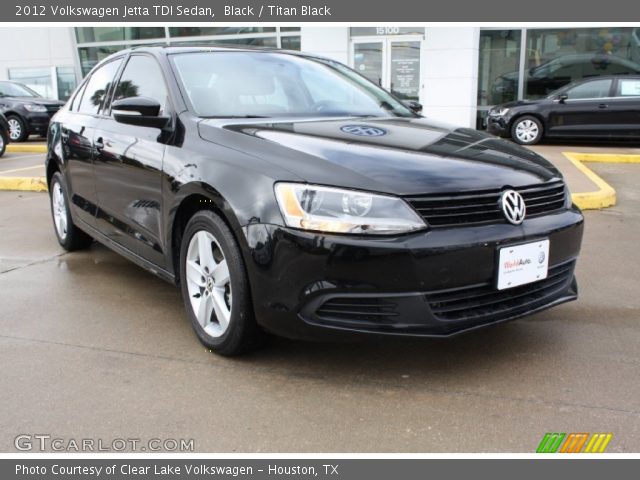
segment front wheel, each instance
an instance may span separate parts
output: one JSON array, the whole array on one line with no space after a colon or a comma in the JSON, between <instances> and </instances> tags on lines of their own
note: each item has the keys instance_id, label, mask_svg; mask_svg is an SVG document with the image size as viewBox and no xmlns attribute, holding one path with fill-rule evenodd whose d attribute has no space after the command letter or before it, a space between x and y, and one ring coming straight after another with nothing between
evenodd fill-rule
<instances>
[{"instance_id":1,"label":"front wheel","mask_svg":"<svg viewBox=\"0 0 640 480\"><path fill-rule=\"evenodd\" d=\"M248 279L238 245L232 233L222 218L215 213L207 210L198 212L189 220L183 236L180 255L180 279L183 300L193 328L201 343L218 354L229 356L247 352L260 344L263 333L256 323L251 303Z\"/></svg>"},{"instance_id":2,"label":"front wheel","mask_svg":"<svg viewBox=\"0 0 640 480\"><path fill-rule=\"evenodd\" d=\"M524 116L515 120L511 129L511 136L513 140L522 145L533 145L537 143L541 140L543 133L543 127L541 122L536 118L532 116Z\"/></svg>"},{"instance_id":3,"label":"front wheel","mask_svg":"<svg viewBox=\"0 0 640 480\"><path fill-rule=\"evenodd\" d=\"M11 115L7 117L7 121L9 125L9 137L12 142L22 142L26 140L28 136L27 128L25 122L19 117L15 115Z\"/></svg>"},{"instance_id":4,"label":"front wheel","mask_svg":"<svg viewBox=\"0 0 640 480\"><path fill-rule=\"evenodd\" d=\"M5 129L0 129L0 156L1 158L4 154L6 150L7 142L8 144L9 140L7 133L3 130Z\"/></svg>"}]
</instances>

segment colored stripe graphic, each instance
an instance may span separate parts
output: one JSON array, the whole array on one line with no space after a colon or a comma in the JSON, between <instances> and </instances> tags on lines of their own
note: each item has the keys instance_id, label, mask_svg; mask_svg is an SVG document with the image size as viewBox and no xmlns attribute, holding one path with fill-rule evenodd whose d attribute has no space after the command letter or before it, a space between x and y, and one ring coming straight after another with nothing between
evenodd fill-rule
<instances>
[{"instance_id":1,"label":"colored stripe graphic","mask_svg":"<svg viewBox=\"0 0 640 480\"><path fill-rule=\"evenodd\" d=\"M564 433L546 433L539 445L535 453L555 453L559 447L566 434Z\"/></svg>"},{"instance_id":2,"label":"colored stripe graphic","mask_svg":"<svg viewBox=\"0 0 640 480\"><path fill-rule=\"evenodd\" d=\"M546 433L537 448L536 453L604 453L613 436L613 433L594 433L589 439L590 433L560 433L554 432L552 433ZM586 443L586 448L583 449Z\"/></svg>"},{"instance_id":3,"label":"colored stripe graphic","mask_svg":"<svg viewBox=\"0 0 640 480\"><path fill-rule=\"evenodd\" d=\"M586 441L589 436L588 433L570 433L565 442L560 450L560 453L579 453Z\"/></svg>"},{"instance_id":4,"label":"colored stripe graphic","mask_svg":"<svg viewBox=\"0 0 640 480\"><path fill-rule=\"evenodd\" d=\"M584 453L604 453L605 450L613 436L613 433L595 433L591 438L586 448Z\"/></svg>"}]
</instances>

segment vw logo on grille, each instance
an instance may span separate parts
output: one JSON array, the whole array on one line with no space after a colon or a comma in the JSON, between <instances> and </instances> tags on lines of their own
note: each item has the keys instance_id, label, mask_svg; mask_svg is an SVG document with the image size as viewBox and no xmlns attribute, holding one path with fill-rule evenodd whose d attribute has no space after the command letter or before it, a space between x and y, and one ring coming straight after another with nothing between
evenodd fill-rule
<instances>
[{"instance_id":1,"label":"vw logo on grille","mask_svg":"<svg viewBox=\"0 0 640 480\"><path fill-rule=\"evenodd\" d=\"M341 131L354 135L360 136L375 137L382 136L388 133L383 129L371 126L363 125L346 125L341 127Z\"/></svg>"},{"instance_id":2,"label":"vw logo on grille","mask_svg":"<svg viewBox=\"0 0 640 480\"><path fill-rule=\"evenodd\" d=\"M511 223L515 225L521 224L525 218L526 214L526 206L523 197L517 192L513 190L507 190L502 193L500 200L500 204L505 218Z\"/></svg>"}]
</instances>

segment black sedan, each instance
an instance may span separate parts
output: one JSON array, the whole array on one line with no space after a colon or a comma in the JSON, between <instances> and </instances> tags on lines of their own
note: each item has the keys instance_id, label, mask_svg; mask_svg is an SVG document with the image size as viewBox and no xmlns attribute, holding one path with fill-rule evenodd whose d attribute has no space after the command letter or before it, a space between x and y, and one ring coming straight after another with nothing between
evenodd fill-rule
<instances>
[{"instance_id":1,"label":"black sedan","mask_svg":"<svg viewBox=\"0 0 640 480\"><path fill-rule=\"evenodd\" d=\"M544 138L588 139L615 139L640 140L640 76L630 75L604 76L585 79L570 84L554 92L544 99L509 102L492 108L487 119L487 130L495 135L511 138L518 143L525 145L534 145Z\"/></svg>"},{"instance_id":2,"label":"black sedan","mask_svg":"<svg viewBox=\"0 0 640 480\"><path fill-rule=\"evenodd\" d=\"M68 104L53 118L48 137L47 174L55 232L59 243L69 251L88 247L94 238L162 278L180 285L187 314L201 343L221 354L237 354L257 345L267 331L294 338L346 338L357 333L427 336L446 336L521 317L578 298L574 270L581 244L583 221L557 169L537 154L475 130L442 125L420 117L393 96L338 62L295 52L205 47L149 47L120 52L99 63L77 90Z\"/></svg>"},{"instance_id":3,"label":"black sedan","mask_svg":"<svg viewBox=\"0 0 640 480\"><path fill-rule=\"evenodd\" d=\"M9 143L9 126L6 117L0 113L0 157L5 154L7 144Z\"/></svg>"},{"instance_id":4,"label":"black sedan","mask_svg":"<svg viewBox=\"0 0 640 480\"><path fill-rule=\"evenodd\" d=\"M36 92L26 86L16 82L6 81L0 81L0 110L6 117L9 124L9 134L11 142L21 142L26 140L30 134L46 135L50 119L65 103L61 101L45 99Z\"/></svg>"}]
</instances>

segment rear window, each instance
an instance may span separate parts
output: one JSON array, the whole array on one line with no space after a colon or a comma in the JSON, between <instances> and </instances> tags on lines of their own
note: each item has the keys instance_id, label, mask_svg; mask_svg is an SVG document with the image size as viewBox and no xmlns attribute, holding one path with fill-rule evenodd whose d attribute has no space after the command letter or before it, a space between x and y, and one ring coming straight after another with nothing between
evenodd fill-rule
<instances>
[{"instance_id":1,"label":"rear window","mask_svg":"<svg viewBox=\"0 0 640 480\"><path fill-rule=\"evenodd\" d=\"M640 79L620 79L618 82L617 96L640 96Z\"/></svg>"}]
</instances>

